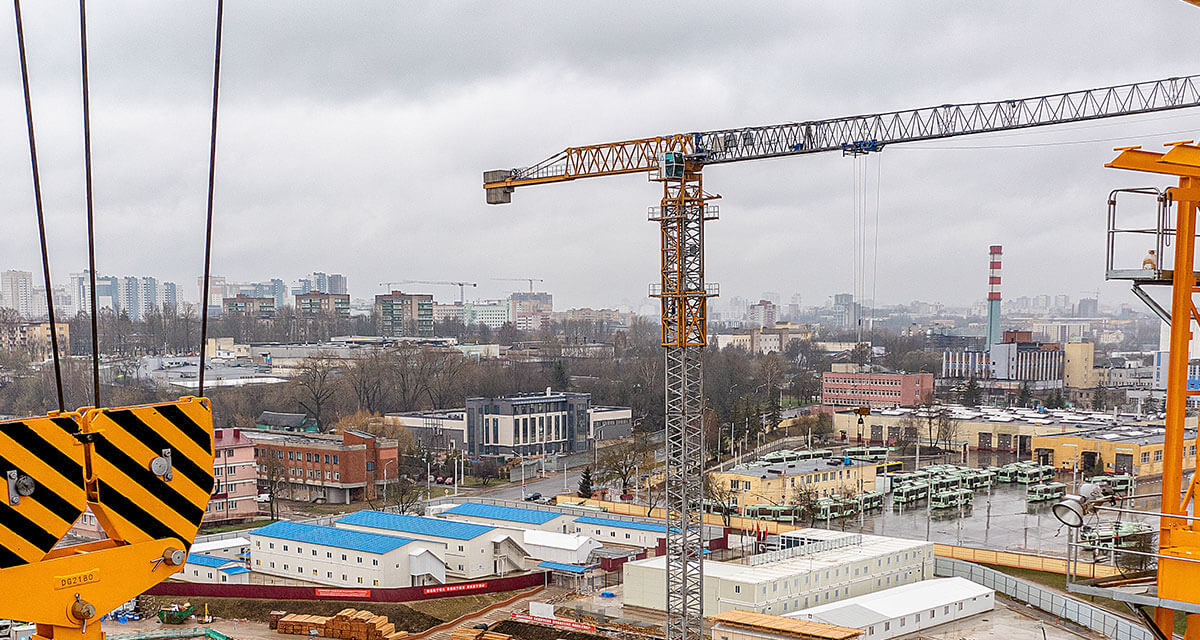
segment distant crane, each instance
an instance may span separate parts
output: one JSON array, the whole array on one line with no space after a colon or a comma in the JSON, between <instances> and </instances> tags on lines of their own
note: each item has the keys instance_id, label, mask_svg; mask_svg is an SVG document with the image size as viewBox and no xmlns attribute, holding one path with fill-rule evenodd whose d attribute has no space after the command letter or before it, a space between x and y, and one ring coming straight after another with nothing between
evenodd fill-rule
<instances>
[{"instance_id":1,"label":"distant crane","mask_svg":"<svg viewBox=\"0 0 1200 640\"><path fill-rule=\"evenodd\" d=\"M465 303L464 292L466 286L477 287L477 283L458 281L432 281L410 280L403 281L383 282L378 285L391 288L392 285L403 284L422 284L431 285L458 286L460 291L459 302L460 306Z\"/></svg>"},{"instance_id":2,"label":"distant crane","mask_svg":"<svg viewBox=\"0 0 1200 640\"><path fill-rule=\"evenodd\" d=\"M523 281L528 282L529 288L529 292L532 293L534 292L534 283L536 282L540 283L545 281L539 278L491 278L492 280L503 281Z\"/></svg>"}]
</instances>

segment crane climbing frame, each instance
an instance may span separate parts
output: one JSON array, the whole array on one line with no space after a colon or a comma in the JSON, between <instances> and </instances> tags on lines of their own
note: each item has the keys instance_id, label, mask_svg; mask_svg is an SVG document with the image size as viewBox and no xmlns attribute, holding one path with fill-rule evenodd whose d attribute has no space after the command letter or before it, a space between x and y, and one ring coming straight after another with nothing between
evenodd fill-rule
<instances>
[{"instance_id":1,"label":"crane climbing frame","mask_svg":"<svg viewBox=\"0 0 1200 640\"><path fill-rule=\"evenodd\" d=\"M1165 601L1200 604L1200 585L1195 578L1197 574L1196 560L1200 558L1200 534L1194 519L1177 517L1187 515L1191 504L1194 516L1198 477L1194 474L1181 500L1185 445L1185 420L1188 397L1200 395L1200 391L1188 389L1189 350L1192 339L1191 323L1200 319L1194 299L1198 290L1195 263L1196 220L1197 208L1200 204L1200 149L1189 141L1167 143L1168 152L1158 153L1142 150L1140 146L1119 148L1120 154L1105 166L1115 168L1176 177L1179 184L1166 190L1168 200L1176 205L1176 223L1174 237L1174 260L1171 284L1170 335L1164 434L1161 512L1157 569L1157 597ZM1154 622L1163 636L1171 637L1176 610L1160 606L1154 613ZM1200 640L1200 614L1188 613L1185 639Z\"/></svg>"},{"instance_id":2,"label":"crane climbing frame","mask_svg":"<svg viewBox=\"0 0 1200 640\"><path fill-rule=\"evenodd\" d=\"M45 640L102 640L99 617L182 569L209 502L214 485L213 470L214 450L211 406L206 398L185 397L178 401L138 406L56 412L40 417L0 422L0 478L6 489L0 493L0 617L36 622L36 637ZM78 517L89 506L109 538L101 541L57 547Z\"/></svg>"}]
</instances>

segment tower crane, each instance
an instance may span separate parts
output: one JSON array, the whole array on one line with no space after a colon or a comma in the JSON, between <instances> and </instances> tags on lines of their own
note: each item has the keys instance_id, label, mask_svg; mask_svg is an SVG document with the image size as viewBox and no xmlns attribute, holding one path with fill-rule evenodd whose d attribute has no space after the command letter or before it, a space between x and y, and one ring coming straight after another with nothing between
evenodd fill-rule
<instances>
[{"instance_id":1,"label":"tower crane","mask_svg":"<svg viewBox=\"0 0 1200 640\"><path fill-rule=\"evenodd\" d=\"M717 287L704 280L704 222L718 218L715 196L704 190L702 169L708 165L836 151L854 155L880 151L887 145L1163 111L1200 105L1196 75L1025 98L938 106L810 121L673 134L566 148L544 160L522 168L485 171L482 178L488 204L508 204L516 187L567 182L579 179L644 172L663 189L659 205L649 208L648 219L658 224L661 238L659 283L651 286L651 295L661 300L661 343L665 350L665 395L667 554L666 598L668 640L701 640L703 619L702 532L702 396L701 354L707 343L707 299L718 294Z\"/></svg>"},{"instance_id":2,"label":"tower crane","mask_svg":"<svg viewBox=\"0 0 1200 640\"><path fill-rule=\"evenodd\" d=\"M478 283L457 281L433 281L411 280L403 280L405 281L382 282L379 286L391 287L392 285L403 284L420 284L433 285L458 286L460 291L459 304L461 305L465 302L464 293L466 286L476 287Z\"/></svg>"},{"instance_id":3,"label":"tower crane","mask_svg":"<svg viewBox=\"0 0 1200 640\"><path fill-rule=\"evenodd\" d=\"M529 292L532 293L534 292L534 283L536 282L540 283L545 281L540 278L491 278L492 280L501 281L517 281L528 282L529 288Z\"/></svg>"}]
</instances>

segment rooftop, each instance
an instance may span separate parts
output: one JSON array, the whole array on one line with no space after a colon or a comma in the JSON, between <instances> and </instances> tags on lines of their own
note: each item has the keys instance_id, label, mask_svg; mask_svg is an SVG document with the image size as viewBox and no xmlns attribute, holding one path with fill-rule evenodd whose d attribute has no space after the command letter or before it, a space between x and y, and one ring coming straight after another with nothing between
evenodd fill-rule
<instances>
[{"instance_id":1,"label":"rooftop","mask_svg":"<svg viewBox=\"0 0 1200 640\"><path fill-rule=\"evenodd\" d=\"M666 533L666 525L660 524L621 520L589 516L575 518L574 522L578 523L646 531L661 533Z\"/></svg>"},{"instance_id":2,"label":"rooftop","mask_svg":"<svg viewBox=\"0 0 1200 640\"><path fill-rule=\"evenodd\" d=\"M776 463L756 462L737 465L722 473L725 473L762 478L789 476L807 474L816 472L850 468L876 466L877 462L870 462L854 459L850 460L850 464L846 465L842 457L834 456L829 458L820 458L782 463ZM831 460L837 464L830 464Z\"/></svg>"},{"instance_id":3,"label":"rooftop","mask_svg":"<svg viewBox=\"0 0 1200 640\"><path fill-rule=\"evenodd\" d=\"M469 540L493 531L494 527L427 517L387 513L368 510L363 510L348 515L335 521L339 524L368 527L424 536L462 540Z\"/></svg>"},{"instance_id":4,"label":"rooftop","mask_svg":"<svg viewBox=\"0 0 1200 640\"><path fill-rule=\"evenodd\" d=\"M860 629L786 617L738 610L733 610L708 617L715 624L724 624L754 630L759 630L805 640L848 640L861 637L863 633Z\"/></svg>"},{"instance_id":5,"label":"rooftop","mask_svg":"<svg viewBox=\"0 0 1200 640\"><path fill-rule=\"evenodd\" d=\"M254 531L250 534L277 539L336 547L370 553L383 554L413 542L413 539L395 536L362 532L323 526L281 521L278 521Z\"/></svg>"},{"instance_id":6,"label":"rooftop","mask_svg":"<svg viewBox=\"0 0 1200 640\"><path fill-rule=\"evenodd\" d=\"M1046 434L1046 437L1053 437L1057 438L1074 437L1091 440L1128 443L1142 445L1159 444L1164 442L1165 436L1165 427L1142 425L1110 425L1112 426L1099 427L1056 434ZM1198 436L1195 428L1186 428L1184 436L1186 440L1193 440Z\"/></svg>"},{"instance_id":7,"label":"rooftop","mask_svg":"<svg viewBox=\"0 0 1200 640\"><path fill-rule=\"evenodd\" d=\"M1119 425L1131 425L1162 424L1161 416L1141 416L1134 414L1117 414L1069 409L1047 409L979 407L969 407L955 404L939 405L938 410L946 410L954 420L969 422L1019 423L1039 425L1049 425L1065 428L1092 428ZM921 419L929 416L929 411L922 407L914 408L897 407L885 409L872 409L871 414L879 416L910 416ZM848 409L838 413L848 413L854 410Z\"/></svg>"},{"instance_id":8,"label":"rooftop","mask_svg":"<svg viewBox=\"0 0 1200 640\"><path fill-rule=\"evenodd\" d=\"M472 517L534 525L542 525L564 515L560 513L497 505L490 505L466 502L443 512L445 514Z\"/></svg>"},{"instance_id":9,"label":"rooftop","mask_svg":"<svg viewBox=\"0 0 1200 640\"><path fill-rule=\"evenodd\" d=\"M853 562L859 562L885 555L906 552L925 552L932 558L933 543L916 540L861 534L862 544L850 545L807 555L799 555L752 566L745 564L707 560L703 561L704 575L746 584L765 583L840 566ZM830 540L846 534L829 530L805 528L789 533L817 540ZM634 564L665 570L666 555L635 561Z\"/></svg>"},{"instance_id":10,"label":"rooftop","mask_svg":"<svg viewBox=\"0 0 1200 640\"><path fill-rule=\"evenodd\" d=\"M216 568L236 561L228 559L194 552L187 555L186 564L195 564L201 566L212 568Z\"/></svg>"},{"instance_id":11,"label":"rooftop","mask_svg":"<svg viewBox=\"0 0 1200 640\"><path fill-rule=\"evenodd\" d=\"M543 568L580 575L586 573L590 567L579 565L562 563L550 561L543 561L536 566Z\"/></svg>"},{"instance_id":12,"label":"rooftop","mask_svg":"<svg viewBox=\"0 0 1200 640\"><path fill-rule=\"evenodd\" d=\"M791 613L788 617L805 618L812 617L836 624L843 623L861 626L951 604L957 601L992 594L993 590L961 577L931 579L857 596Z\"/></svg>"}]
</instances>

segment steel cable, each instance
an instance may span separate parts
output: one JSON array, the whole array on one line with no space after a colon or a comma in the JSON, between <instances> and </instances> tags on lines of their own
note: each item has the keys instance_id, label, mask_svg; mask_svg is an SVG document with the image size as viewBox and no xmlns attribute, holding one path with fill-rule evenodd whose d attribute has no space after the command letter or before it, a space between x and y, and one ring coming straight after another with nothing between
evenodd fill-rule
<instances>
[{"instance_id":1,"label":"steel cable","mask_svg":"<svg viewBox=\"0 0 1200 640\"><path fill-rule=\"evenodd\" d=\"M65 407L58 340L45 229L44 216L33 119L23 27L19 0L14 0L14 10L19 57L30 153L34 195L37 218L48 315L50 339L52 348L58 407L60 411L64 411Z\"/></svg>"},{"instance_id":2,"label":"steel cable","mask_svg":"<svg viewBox=\"0 0 1200 640\"><path fill-rule=\"evenodd\" d=\"M98 338L98 305L96 293L96 276L92 169L90 125L89 77L88 66L86 14L85 0L80 0L79 5L82 90L86 206L89 268L89 285L92 355L93 395L93 404L97 407L101 407L99 366L100 362Z\"/></svg>"},{"instance_id":3,"label":"steel cable","mask_svg":"<svg viewBox=\"0 0 1200 640\"><path fill-rule=\"evenodd\" d=\"M217 5L216 28L211 117L209 171L205 237L201 332L198 383L198 394L201 398L204 394L205 366L209 305L212 228L215 181L215 162L216 158L220 68L223 18L223 0L218 0Z\"/></svg>"}]
</instances>

